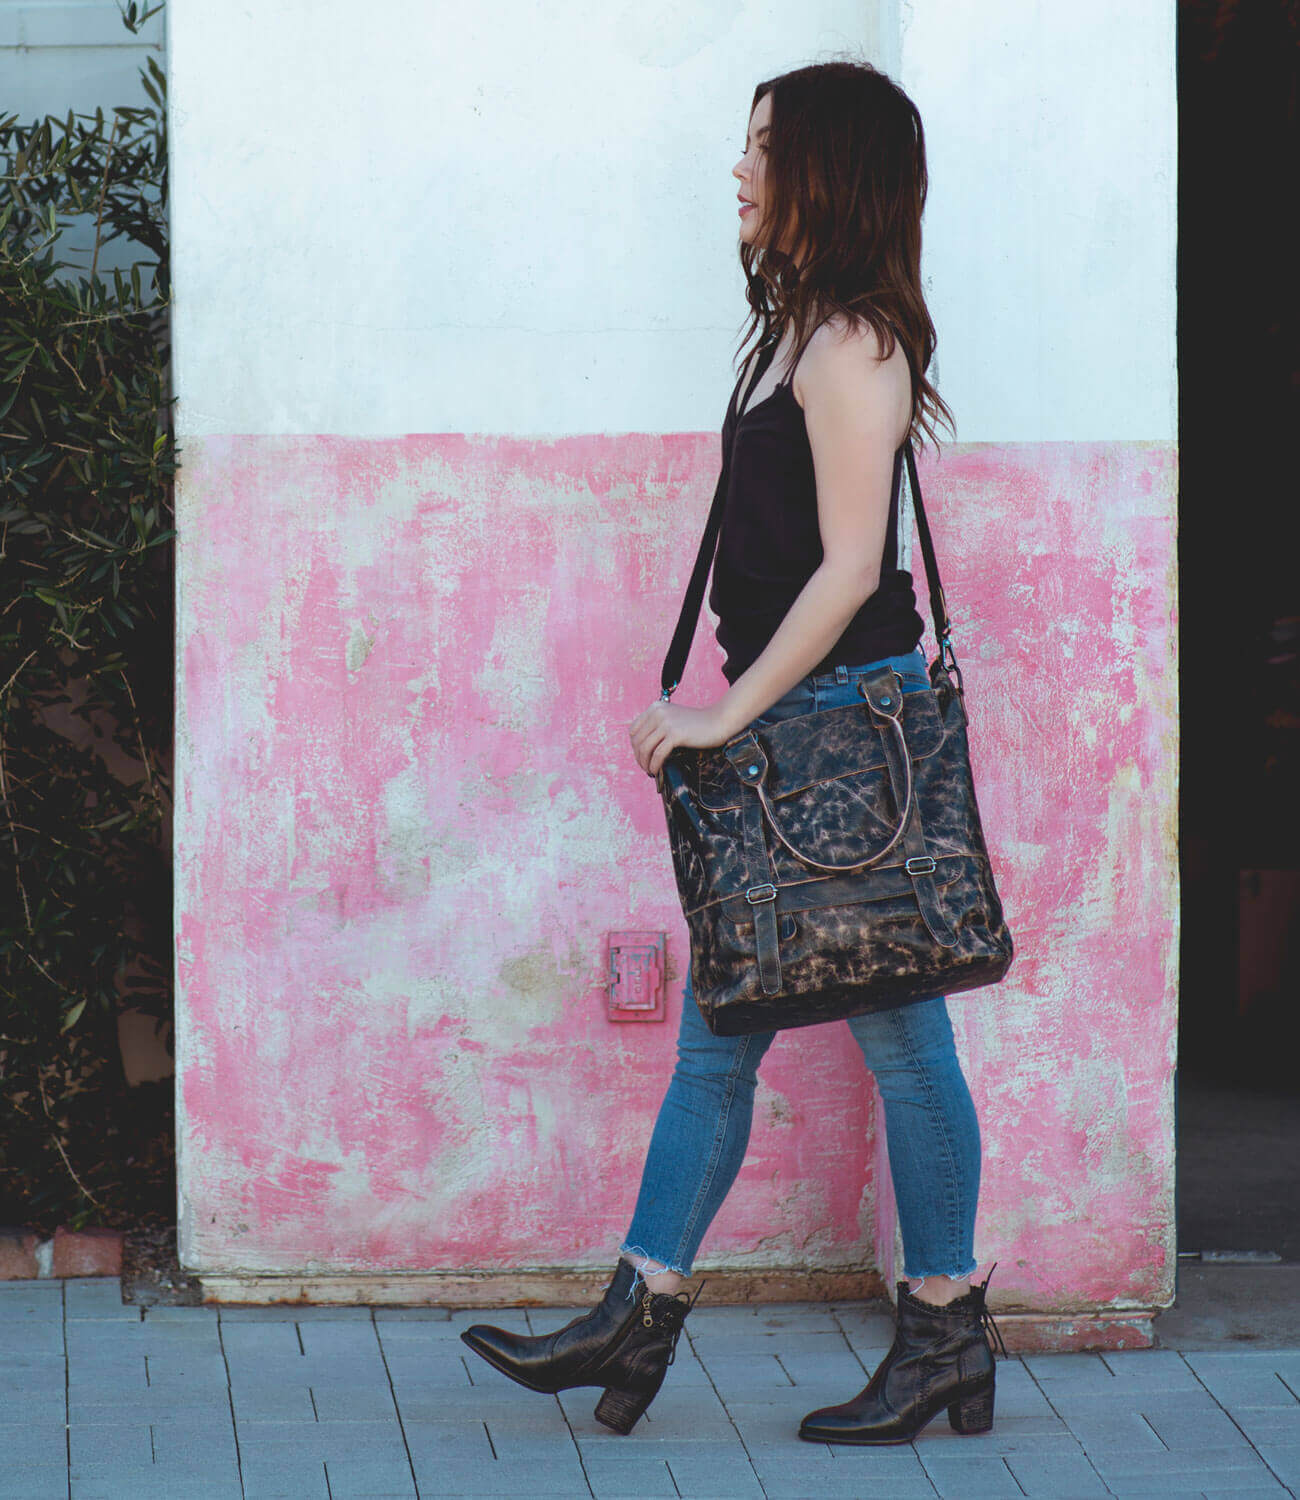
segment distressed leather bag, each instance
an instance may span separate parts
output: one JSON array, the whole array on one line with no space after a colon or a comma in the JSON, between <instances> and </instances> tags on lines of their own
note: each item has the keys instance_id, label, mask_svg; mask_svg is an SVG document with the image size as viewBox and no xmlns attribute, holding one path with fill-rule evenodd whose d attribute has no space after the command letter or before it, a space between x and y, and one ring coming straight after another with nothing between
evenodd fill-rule
<instances>
[{"instance_id":1,"label":"distressed leather bag","mask_svg":"<svg viewBox=\"0 0 1300 1500\"><path fill-rule=\"evenodd\" d=\"M659 773L678 891L690 933L692 983L701 1013L714 1035L734 1035L817 1024L987 985L1002 980L1014 956L984 841L969 763L964 689L951 644L949 620L910 440L896 457L893 484L897 498L905 459L924 560L938 655L929 667L930 689L903 694L897 674L885 667L858 680L863 702L749 728L716 750L675 749ZM696 626L721 524L726 476L723 472L662 676L664 699L680 681Z\"/></svg>"}]
</instances>

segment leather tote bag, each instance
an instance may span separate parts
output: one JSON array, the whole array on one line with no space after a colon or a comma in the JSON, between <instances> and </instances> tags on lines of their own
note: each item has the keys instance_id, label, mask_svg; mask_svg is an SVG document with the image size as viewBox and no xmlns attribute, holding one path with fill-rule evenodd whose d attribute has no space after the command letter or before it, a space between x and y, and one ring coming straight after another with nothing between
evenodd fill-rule
<instances>
[{"instance_id":1,"label":"leather tote bag","mask_svg":"<svg viewBox=\"0 0 1300 1500\"><path fill-rule=\"evenodd\" d=\"M718 749L672 751L658 774L678 891L689 931L693 988L701 1013L714 1035L733 1035L812 1025L993 984L1005 976L1014 955L983 836L969 761L965 693L951 644L950 625L910 440L894 460L894 496L906 464L924 560L938 654L929 667L930 688L903 694L897 674L885 667L858 680L862 702L746 729ZM725 465L662 675L663 698L669 698L685 666L717 544L727 479Z\"/></svg>"}]
</instances>

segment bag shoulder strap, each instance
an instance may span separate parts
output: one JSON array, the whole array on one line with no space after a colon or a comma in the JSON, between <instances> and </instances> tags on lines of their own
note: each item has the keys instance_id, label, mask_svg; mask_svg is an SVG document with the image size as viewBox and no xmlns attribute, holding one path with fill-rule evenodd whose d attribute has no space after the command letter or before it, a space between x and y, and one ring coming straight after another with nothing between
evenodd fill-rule
<instances>
[{"instance_id":1,"label":"bag shoulder strap","mask_svg":"<svg viewBox=\"0 0 1300 1500\"><path fill-rule=\"evenodd\" d=\"M661 671L661 698L666 701L680 683L692 645L718 543L730 474L730 447L724 451L723 464L692 573L689 580L677 624ZM951 657L950 624L931 533L925 513L913 446L910 437L895 455L890 507L897 506L905 463L925 569L932 621L942 657Z\"/></svg>"}]
</instances>

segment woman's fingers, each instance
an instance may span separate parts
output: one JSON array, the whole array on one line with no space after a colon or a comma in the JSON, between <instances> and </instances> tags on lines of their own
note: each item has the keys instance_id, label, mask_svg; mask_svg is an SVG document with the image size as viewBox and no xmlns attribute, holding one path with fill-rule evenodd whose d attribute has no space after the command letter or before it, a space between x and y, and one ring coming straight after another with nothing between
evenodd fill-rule
<instances>
[{"instance_id":1,"label":"woman's fingers","mask_svg":"<svg viewBox=\"0 0 1300 1500\"><path fill-rule=\"evenodd\" d=\"M639 767L649 775L657 774L658 767L673 747L669 744L659 755L658 765L653 760L668 739L662 703L656 702L649 707L632 722L628 732Z\"/></svg>"},{"instance_id":2,"label":"woman's fingers","mask_svg":"<svg viewBox=\"0 0 1300 1500\"><path fill-rule=\"evenodd\" d=\"M671 740L662 726L654 726L642 740L637 753L638 762L643 770L650 775L656 775L659 765L672 748Z\"/></svg>"}]
</instances>

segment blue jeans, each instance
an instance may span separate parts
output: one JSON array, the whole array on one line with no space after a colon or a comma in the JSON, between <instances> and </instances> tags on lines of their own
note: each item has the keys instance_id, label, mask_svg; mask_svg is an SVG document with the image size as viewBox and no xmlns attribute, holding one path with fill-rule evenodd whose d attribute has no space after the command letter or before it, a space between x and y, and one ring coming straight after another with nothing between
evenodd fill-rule
<instances>
[{"instance_id":1,"label":"blue jeans","mask_svg":"<svg viewBox=\"0 0 1300 1500\"><path fill-rule=\"evenodd\" d=\"M981 1165L981 1140L976 1112L956 1052L944 997L855 1017L846 1022L875 1078L883 1101L889 1161L904 1249L904 1275L966 1277L974 1271L973 1238ZM714 1037L700 1016L688 975L682 1008L677 1063L654 1126L632 1222L620 1252L635 1263L646 1259L687 1276L704 1236L740 1170L749 1138L757 1070L776 1033L765 1032L733 1037ZM760 724L861 700L853 681L880 661L806 677L754 722ZM920 652L882 659L899 672L904 693L929 686L924 655Z\"/></svg>"}]
</instances>

